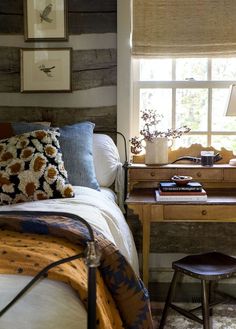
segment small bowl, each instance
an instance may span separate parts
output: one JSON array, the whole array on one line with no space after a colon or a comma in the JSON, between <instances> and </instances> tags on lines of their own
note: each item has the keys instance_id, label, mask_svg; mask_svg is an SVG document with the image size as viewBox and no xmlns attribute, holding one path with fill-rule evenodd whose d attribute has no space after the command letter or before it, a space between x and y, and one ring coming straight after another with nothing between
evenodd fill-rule
<instances>
[{"instance_id":1,"label":"small bowl","mask_svg":"<svg viewBox=\"0 0 236 329\"><path fill-rule=\"evenodd\" d=\"M190 176L178 176L176 175L172 177L171 180L177 184L179 186L183 186L189 183L192 179L192 177Z\"/></svg>"}]
</instances>

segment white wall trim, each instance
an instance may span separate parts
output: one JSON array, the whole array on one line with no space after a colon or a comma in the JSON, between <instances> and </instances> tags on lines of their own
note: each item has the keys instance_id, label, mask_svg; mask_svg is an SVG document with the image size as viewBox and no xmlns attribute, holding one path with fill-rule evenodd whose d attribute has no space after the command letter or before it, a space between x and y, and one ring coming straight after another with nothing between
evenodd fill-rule
<instances>
[{"instance_id":1,"label":"white wall trim","mask_svg":"<svg viewBox=\"0 0 236 329\"><path fill-rule=\"evenodd\" d=\"M117 129L124 134L127 139L127 144L131 134L131 102L132 98L131 79L131 48L130 44L131 24L131 0L118 0L117 3L117 45L117 64L118 68L117 72ZM123 150L122 143L118 141L118 146L121 156L122 160L124 160Z\"/></svg>"},{"instance_id":2,"label":"white wall trim","mask_svg":"<svg viewBox=\"0 0 236 329\"><path fill-rule=\"evenodd\" d=\"M48 43L46 42L25 42L23 35L0 35L0 43L2 47L9 47L30 48L34 48L49 47L53 48L57 47L61 48L62 47L71 47L75 50L101 49L117 48L117 33L101 33L99 34L91 34L73 35L69 36L69 40L65 42L52 42Z\"/></svg>"},{"instance_id":3,"label":"white wall trim","mask_svg":"<svg viewBox=\"0 0 236 329\"><path fill-rule=\"evenodd\" d=\"M24 93L0 93L0 106L29 106L52 107L81 108L108 106L116 106L116 86L108 86L106 87L102 87L94 88L86 90L75 91L72 93Z\"/></svg>"}]
</instances>

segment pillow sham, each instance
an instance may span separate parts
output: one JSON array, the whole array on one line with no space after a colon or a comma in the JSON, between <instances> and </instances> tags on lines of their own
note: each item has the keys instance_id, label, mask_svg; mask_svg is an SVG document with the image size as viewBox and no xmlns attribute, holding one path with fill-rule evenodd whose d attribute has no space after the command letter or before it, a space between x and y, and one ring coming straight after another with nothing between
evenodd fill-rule
<instances>
[{"instance_id":1,"label":"pillow sham","mask_svg":"<svg viewBox=\"0 0 236 329\"><path fill-rule=\"evenodd\" d=\"M99 185L96 177L94 164L93 157L93 132L95 125L90 122L82 122L71 125L69 125L59 128L60 135L59 140L64 158L65 166L67 170L69 179L72 185L89 187L94 189L99 190Z\"/></svg>"},{"instance_id":2,"label":"pillow sham","mask_svg":"<svg viewBox=\"0 0 236 329\"><path fill-rule=\"evenodd\" d=\"M65 167L67 171L69 180L72 185L89 187L94 189L99 190L99 185L96 177L93 158L93 132L95 124L88 122L81 122L71 125L67 125L63 127L57 128L60 132L59 141L63 156ZM30 125L27 123L18 123L14 125L14 132L17 134L34 130L35 126Z\"/></svg>"},{"instance_id":3,"label":"pillow sham","mask_svg":"<svg viewBox=\"0 0 236 329\"><path fill-rule=\"evenodd\" d=\"M116 178L118 165L119 165L120 161L119 153L117 147L111 137L107 135L103 134L96 134L96 132L93 136L93 156L96 176L98 181L99 185L103 187L110 187L114 182Z\"/></svg>"},{"instance_id":4,"label":"pillow sham","mask_svg":"<svg viewBox=\"0 0 236 329\"><path fill-rule=\"evenodd\" d=\"M14 135L19 135L25 133L34 131L39 130L44 130L44 129L48 130L50 126L50 123L46 123L46 125L43 121L42 123L38 122L12 122L11 125L12 125L12 129L14 133Z\"/></svg>"},{"instance_id":5,"label":"pillow sham","mask_svg":"<svg viewBox=\"0 0 236 329\"><path fill-rule=\"evenodd\" d=\"M0 204L9 204L37 200L70 197L74 196L73 188L69 183L67 177L67 173L65 169L59 144L57 137L58 133L54 131L49 131L39 130L4 139L0 141Z\"/></svg>"},{"instance_id":6,"label":"pillow sham","mask_svg":"<svg viewBox=\"0 0 236 329\"><path fill-rule=\"evenodd\" d=\"M35 122L31 123L23 122L13 122L15 123L7 122L0 122L0 140L3 139L5 139L11 137L15 135L19 135L19 134L36 130L45 129L45 127L50 127L51 123L49 122Z\"/></svg>"}]
</instances>

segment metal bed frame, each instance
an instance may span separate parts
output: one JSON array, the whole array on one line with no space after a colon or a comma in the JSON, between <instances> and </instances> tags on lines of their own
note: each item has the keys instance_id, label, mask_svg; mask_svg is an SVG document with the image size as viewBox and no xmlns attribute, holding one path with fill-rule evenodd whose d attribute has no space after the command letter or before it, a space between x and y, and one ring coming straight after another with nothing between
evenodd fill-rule
<instances>
[{"instance_id":1,"label":"metal bed frame","mask_svg":"<svg viewBox=\"0 0 236 329\"><path fill-rule=\"evenodd\" d=\"M85 225L87 229L89 234L89 238L87 242L87 250L83 253L77 254L57 261L50 264L43 269L39 271L27 285L0 311L0 317L7 311L40 279L44 278L46 273L51 269L61 264L72 261L79 258L85 258L86 264L88 268L88 298L87 321L87 329L96 329L96 269L100 264L101 252L97 249L95 240L93 230L88 222L81 217L76 215L64 212L33 211L0 211L0 217L8 215L29 217L34 216L60 216L69 218L80 222Z\"/></svg>"}]
</instances>

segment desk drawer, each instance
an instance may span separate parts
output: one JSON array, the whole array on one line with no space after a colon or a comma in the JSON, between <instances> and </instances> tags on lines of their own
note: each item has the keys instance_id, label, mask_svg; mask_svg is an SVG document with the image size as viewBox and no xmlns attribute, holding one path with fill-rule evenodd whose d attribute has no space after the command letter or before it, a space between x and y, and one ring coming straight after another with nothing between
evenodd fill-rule
<instances>
[{"instance_id":1,"label":"desk drawer","mask_svg":"<svg viewBox=\"0 0 236 329\"><path fill-rule=\"evenodd\" d=\"M166 180L170 180L172 176L176 174L176 170L174 169L159 169L161 170L155 169L132 169L130 170L129 171L129 176L131 180L140 181L153 181Z\"/></svg>"},{"instance_id":2,"label":"desk drawer","mask_svg":"<svg viewBox=\"0 0 236 329\"><path fill-rule=\"evenodd\" d=\"M221 169L209 168L200 168L196 169L184 168L180 168L182 169L178 169L178 175L183 175L192 176L194 180L203 181L222 181L223 179L223 172Z\"/></svg>"},{"instance_id":3,"label":"desk drawer","mask_svg":"<svg viewBox=\"0 0 236 329\"><path fill-rule=\"evenodd\" d=\"M164 205L164 219L169 220L200 220L209 221L213 220L220 221L236 221L236 205L205 205L201 204L197 205L188 205Z\"/></svg>"},{"instance_id":4,"label":"desk drawer","mask_svg":"<svg viewBox=\"0 0 236 329\"><path fill-rule=\"evenodd\" d=\"M229 181L236 182L236 168L228 169L229 168L225 169L224 170L224 179L225 181Z\"/></svg>"}]
</instances>

